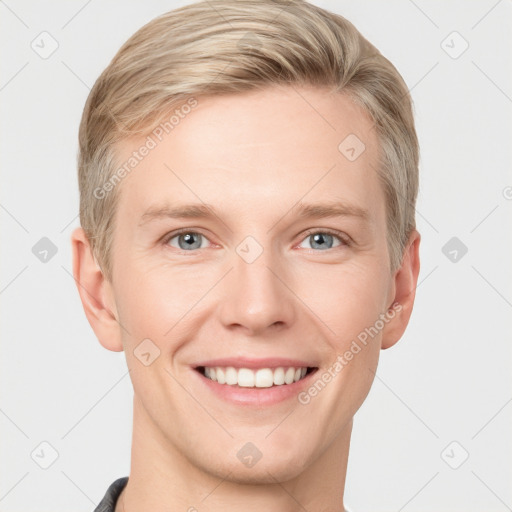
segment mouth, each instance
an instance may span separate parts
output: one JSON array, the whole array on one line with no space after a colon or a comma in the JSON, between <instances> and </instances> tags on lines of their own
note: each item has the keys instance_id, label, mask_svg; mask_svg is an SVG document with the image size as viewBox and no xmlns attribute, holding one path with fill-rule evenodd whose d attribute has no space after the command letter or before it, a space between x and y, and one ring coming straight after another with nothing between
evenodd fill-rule
<instances>
[{"instance_id":1,"label":"mouth","mask_svg":"<svg viewBox=\"0 0 512 512\"><path fill-rule=\"evenodd\" d=\"M318 367L300 366L289 366L250 368L243 367L237 368L233 366L198 366L193 368L204 377L218 384L238 388L269 388L281 386L288 386L306 378L311 374L317 371Z\"/></svg>"}]
</instances>

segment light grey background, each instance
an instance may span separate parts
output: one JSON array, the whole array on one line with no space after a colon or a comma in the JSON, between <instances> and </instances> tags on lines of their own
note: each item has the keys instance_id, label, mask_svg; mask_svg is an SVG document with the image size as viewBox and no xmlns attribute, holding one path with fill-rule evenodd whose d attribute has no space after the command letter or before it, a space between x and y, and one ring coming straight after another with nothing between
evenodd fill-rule
<instances>
[{"instance_id":1,"label":"light grey background","mask_svg":"<svg viewBox=\"0 0 512 512\"><path fill-rule=\"evenodd\" d=\"M355 419L346 487L346 503L351 512L388 511L512 511L512 388L511 384L512 232L510 225L512 206L511 140L512 84L512 1L329 1L312 2L345 16L398 67L412 91L421 146L421 183L417 209L418 228L421 233L421 270L415 308L407 333L395 347L381 353L380 365L371 392ZM0 221L2 230L0 292L2 345L0 415L1 456L0 511L92 511L114 479L129 474L132 392L123 353L110 353L100 346L86 320L71 272L70 232L78 225L78 195L76 173L77 130L82 110L90 87L121 45L137 29L156 16L188 1L53 0L48 2L0 0L1 65L0 72L2 188L0 198ZM31 250L45 236L55 245L58 252L43 263ZM441 250L453 236L469 249L465 255L456 246ZM59 456L47 470L39 467L52 461L52 449ZM52 38L59 44L53 55L39 55L52 49Z\"/></svg>"}]
</instances>

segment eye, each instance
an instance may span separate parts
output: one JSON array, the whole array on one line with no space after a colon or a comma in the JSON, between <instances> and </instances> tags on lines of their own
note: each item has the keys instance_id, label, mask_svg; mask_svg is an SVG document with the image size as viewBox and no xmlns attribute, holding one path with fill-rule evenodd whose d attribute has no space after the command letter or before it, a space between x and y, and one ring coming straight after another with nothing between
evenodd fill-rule
<instances>
[{"instance_id":1,"label":"eye","mask_svg":"<svg viewBox=\"0 0 512 512\"><path fill-rule=\"evenodd\" d=\"M319 249L322 251L331 249L336 247L343 246L348 246L349 242L345 236L341 233L336 231L326 230L312 230L308 232L306 237L303 241L309 241L314 249ZM340 243L333 247L333 242L336 238Z\"/></svg>"},{"instance_id":2,"label":"eye","mask_svg":"<svg viewBox=\"0 0 512 512\"><path fill-rule=\"evenodd\" d=\"M342 246L349 246L350 242L347 236L340 232L329 230L317 230L308 231L302 243L309 241L313 249L323 251ZM184 228L184 229L171 233L164 238L162 243L186 252L192 252L196 249L201 249L206 247L201 242L208 241L207 237L201 233ZM336 240L338 240L338 244L334 245Z\"/></svg>"},{"instance_id":3,"label":"eye","mask_svg":"<svg viewBox=\"0 0 512 512\"><path fill-rule=\"evenodd\" d=\"M186 230L182 230L184 231L175 232L166 237L163 242L164 244L168 244L178 249L189 252L194 249L202 249L202 240L207 240L203 234L194 231ZM177 240L177 246L170 242L175 239Z\"/></svg>"}]
</instances>

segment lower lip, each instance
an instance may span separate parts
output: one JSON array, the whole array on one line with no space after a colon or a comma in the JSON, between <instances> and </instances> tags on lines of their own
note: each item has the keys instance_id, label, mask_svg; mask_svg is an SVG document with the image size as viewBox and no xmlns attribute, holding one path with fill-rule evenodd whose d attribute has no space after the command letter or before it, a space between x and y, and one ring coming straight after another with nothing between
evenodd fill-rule
<instances>
[{"instance_id":1,"label":"lower lip","mask_svg":"<svg viewBox=\"0 0 512 512\"><path fill-rule=\"evenodd\" d=\"M311 378L318 370L313 371L300 380L291 384L276 385L265 388L250 388L233 385L221 384L206 377L196 370L193 370L202 382L214 393L224 400L239 405L262 405L266 406L276 404L297 396L302 390L308 386Z\"/></svg>"}]
</instances>

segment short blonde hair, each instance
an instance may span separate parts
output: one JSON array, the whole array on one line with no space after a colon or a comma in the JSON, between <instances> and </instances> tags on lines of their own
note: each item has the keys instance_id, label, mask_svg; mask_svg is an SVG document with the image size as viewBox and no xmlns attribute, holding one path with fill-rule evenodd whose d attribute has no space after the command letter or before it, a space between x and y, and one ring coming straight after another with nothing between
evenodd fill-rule
<instances>
[{"instance_id":1,"label":"short blonde hair","mask_svg":"<svg viewBox=\"0 0 512 512\"><path fill-rule=\"evenodd\" d=\"M209 0L196 2L161 15L145 25L126 41L94 84L85 105L79 131L78 171L80 195L80 222L88 238L94 255L106 278L112 279L111 247L114 231L114 220L120 187L112 187L105 193L105 184L111 183L119 167L115 151L117 142L131 135L150 133L172 111L199 95L232 94L276 84L310 85L330 88L336 92L343 92L364 108L374 122L380 149L378 173L386 198L387 239L392 273L399 267L410 235L415 228L415 206L418 189L418 169L419 151L409 91L398 70L343 17L301 0Z\"/></svg>"}]
</instances>

